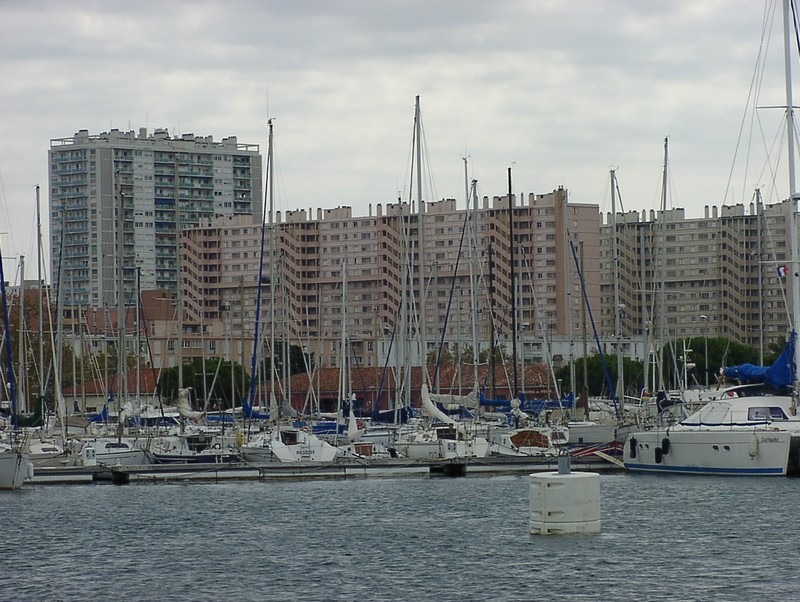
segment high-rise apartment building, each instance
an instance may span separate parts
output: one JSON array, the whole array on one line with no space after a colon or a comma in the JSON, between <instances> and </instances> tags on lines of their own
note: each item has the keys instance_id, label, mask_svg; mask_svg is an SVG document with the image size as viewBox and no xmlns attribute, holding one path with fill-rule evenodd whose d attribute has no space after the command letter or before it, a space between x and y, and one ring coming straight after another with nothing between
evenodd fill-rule
<instances>
[{"instance_id":1,"label":"high-rise apartment building","mask_svg":"<svg viewBox=\"0 0 800 602\"><path fill-rule=\"evenodd\" d=\"M747 208L741 205L706 208L704 217L687 219L683 209L645 213L629 212L606 216L602 229L601 331L606 335L614 334L617 306L614 301L615 271L612 250L613 234L616 228L618 262L617 279L621 312L621 333L624 341L638 341L651 350L668 342L695 337L722 337L753 346L769 353L770 345L783 346L790 328L791 289L788 276L791 258L789 245L792 203L785 202L769 205L753 203ZM694 349L695 357L704 350Z\"/></svg>"},{"instance_id":2,"label":"high-rise apartment building","mask_svg":"<svg viewBox=\"0 0 800 602\"><path fill-rule=\"evenodd\" d=\"M143 127L138 133L113 130L93 136L83 129L71 137L51 140L49 155L51 262L52 275L66 306L109 307L116 305L118 282L116 269L121 262L124 266L125 303L131 305L138 272L140 290L157 289L177 290L180 231L197 225L204 219L225 216L246 216L259 224L262 200L262 161L258 145L239 143L234 136L215 142L211 136L201 137L190 134L172 138L166 130L157 129L151 134ZM121 223L124 234L122 257L118 257L118 231Z\"/></svg>"},{"instance_id":3,"label":"high-rise apartment building","mask_svg":"<svg viewBox=\"0 0 800 602\"><path fill-rule=\"evenodd\" d=\"M366 216L353 216L349 207L318 211L315 220L304 211L291 211L265 226L264 262L261 266L261 227L236 217L221 218L185 232L183 248L184 284L183 298L188 323L224 322L233 343L234 358L245 348L251 349L259 276L261 270L262 335L307 348L323 367L340 365L343 343L351 362L367 366L380 365L389 358L408 357L413 365L419 365L424 349L428 354L442 347L453 353L470 349L487 350L492 341L512 351L511 255L508 196L483 199L479 207L460 209L452 198L424 204L423 237L419 234L420 215L407 203L379 205ZM551 193L520 195L513 203L518 358L544 363L548 351L544 337L567 340L581 313L583 297L578 270L571 248L582 243L586 263L582 270L588 298L599 304L600 213L597 205L567 203L567 192L561 188ZM425 306L422 312L419 265L424 265Z\"/></svg>"}]
</instances>

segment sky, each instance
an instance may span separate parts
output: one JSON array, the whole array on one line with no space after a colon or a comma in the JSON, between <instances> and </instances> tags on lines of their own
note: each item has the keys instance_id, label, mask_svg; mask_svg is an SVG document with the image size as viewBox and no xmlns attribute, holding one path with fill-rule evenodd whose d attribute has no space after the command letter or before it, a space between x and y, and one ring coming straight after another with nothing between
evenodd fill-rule
<instances>
[{"instance_id":1,"label":"sky","mask_svg":"<svg viewBox=\"0 0 800 602\"><path fill-rule=\"evenodd\" d=\"M378 0L190 0L118 2L75 0L0 0L0 238L7 280L13 281L17 256L26 254L28 267L35 264L35 186L40 185L45 242L47 238L48 149L51 139L69 137L82 128L94 135L111 129L167 128L172 135L237 136L240 143L258 144L266 156L268 118L274 120L276 210L352 207L354 216L367 215L371 206L410 199L410 173L415 97L420 96L424 146L425 200L454 198L465 207L464 156L481 197L506 194L508 167L512 168L514 193L545 193L564 186L571 202L597 204L604 213L610 211L609 170L616 169L623 210L655 210L661 205L664 138L669 138L668 206L685 208L687 217L702 217L704 207L750 202L754 188L779 184L763 197L769 203L788 196L788 184L772 170L784 152L781 119L785 103L780 9L771 0Z\"/></svg>"}]
</instances>

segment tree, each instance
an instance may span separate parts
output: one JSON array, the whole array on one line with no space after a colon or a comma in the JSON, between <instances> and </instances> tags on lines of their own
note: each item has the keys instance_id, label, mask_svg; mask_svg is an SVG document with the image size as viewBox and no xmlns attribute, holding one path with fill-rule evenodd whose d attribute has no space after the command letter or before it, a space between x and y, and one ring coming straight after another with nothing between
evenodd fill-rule
<instances>
[{"instance_id":1,"label":"tree","mask_svg":"<svg viewBox=\"0 0 800 602\"><path fill-rule=\"evenodd\" d=\"M689 384L705 384L705 370L709 369L709 384L715 383L721 367L746 363L758 363L758 352L756 348L720 337L710 338L696 337L686 341L686 348L691 350L687 355L694 367L688 372ZM673 342L662 347L663 375L667 387L676 386L683 382L683 342ZM587 372L589 395L604 396L609 394L608 387L600 355L594 352L587 360ZM626 395L638 396L644 385L644 363L623 357L623 375ZM570 380L570 368L567 364L556 372L556 377L564 383L565 390L573 390L577 393L582 385L583 366L584 358L578 358L575 362L575 370L577 387L572 387ZM616 391L617 369L617 355L605 355L605 362L612 386ZM658 386L658 379L653 374L650 366L649 388L654 389ZM774 348L772 357L765 357L765 365L769 365L783 349L782 345L779 350ZM708 366L705 365L706 345L708 349Z\"/></svg>"},{"instance_id":2,"label":"tree","mask_svg":"<svg viewBox=\"0 0 800 602\"><path fill-rule=\"evenodd\" d=\"M205 361L205 373L203 369L203 359L197 359L183 365L183 387L191 387L200 406L204 405L203 395L207 390L212 405L222 410L233 407L247 392L241 390L241 382L249 382L249 377L240 364L219 358L212 358ZM177 366L162 370L159 382L159 391L161 396L168 400L173 401L177 398L179 375ZM232 400L232 390L234 396Z\"/></svg>"}]
</instances>

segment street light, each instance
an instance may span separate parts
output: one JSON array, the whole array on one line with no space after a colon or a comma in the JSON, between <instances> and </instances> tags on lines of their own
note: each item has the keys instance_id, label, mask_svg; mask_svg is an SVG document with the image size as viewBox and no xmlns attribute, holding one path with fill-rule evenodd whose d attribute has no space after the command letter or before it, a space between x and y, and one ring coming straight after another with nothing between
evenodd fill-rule
<instances>
[{"instance_id":1,"label":"street light","mask_svg":"<svg viewBox=\"0 0 800 602\"><path fill-rule=\"evenodd\" d=\"M707 326L704 330L704 353L705 357L704 361L705 379L705 386L708 387L709 383L708 376L709 372L708 359L707 334ZM709 317L706 315L700 315L699 318L702 321L706 321L708 324Z\"/></svg>"}]
</instances>

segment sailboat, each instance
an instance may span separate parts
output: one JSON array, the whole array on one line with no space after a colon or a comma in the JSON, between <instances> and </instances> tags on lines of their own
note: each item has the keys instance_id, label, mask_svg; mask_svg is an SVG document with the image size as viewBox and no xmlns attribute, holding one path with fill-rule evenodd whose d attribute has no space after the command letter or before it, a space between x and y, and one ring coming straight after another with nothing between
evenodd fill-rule
<instances>
[{"instance_id":1,"label":"sailboat","mask_svg":"<svg viewBox=\"0 0 800 602\"><path fill-rule=\"evenodd\" d=\"M8 441L0 441L0 489L7 490L19 489L26 480L33 477L33 467L30 461L24 456L23 451L25 441L18 428L17 413L16 383L13 369L11 333L2 261L0 259L0 296L2 303L5 348L8 371L8 387L10 399L11 421Z\"/></svg>"},{"instance_id":2,"label":"sailboat","mask_svg":"<svg viewBox=\"0 0 800 602\"><path fill-rule=\"evenodd\" d=\"M629 434L625 442L623 455L625 467L631 471L665 473L776 476L800 474L800 419L796 394L798 390L798 351L796 330L800 324L800 264L798 252L797 192L795 178L794 110L791 80L792 22L792 0L784 0L784 30L786 97L786 116L788 139L790 200L791 216L790 220L793 328L784 351L771 367L758 370L746 370L738 367L727 370L728 376L739 379L743 384L725 390L723 394L673 426Z\"/></svg>"},{"instance_id":3,"label":"sailboat","mask_svg":"<svg viewBox=\"0 0 800 602\"><path fill-rule=\"evenodd\" d=\"M276 398L275 385L274 362L270 362L270 368L273 372L270 377L269 427L254 434L240 446L242 458L248 462L332 462L339 454L339 449L316 436L309 430L280 422L280 409ZM256 302L256 316L254 332L254 342L251 360L251 377L248 401L242 404L249 408L255 408L258 378L258 357L261 341L260 326L264 260L268 217L270 240L269 262L272 267L275 236L273 221L273 174L274 170L273 151L273 121L268 119L269 131L267 162L267 183L266 192L269 196L269 205L262 221L258 290ZM274 288L274 278L270 277L270 351L274 354L275 345Z\"/></svg>"}]
</instances>

